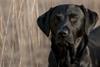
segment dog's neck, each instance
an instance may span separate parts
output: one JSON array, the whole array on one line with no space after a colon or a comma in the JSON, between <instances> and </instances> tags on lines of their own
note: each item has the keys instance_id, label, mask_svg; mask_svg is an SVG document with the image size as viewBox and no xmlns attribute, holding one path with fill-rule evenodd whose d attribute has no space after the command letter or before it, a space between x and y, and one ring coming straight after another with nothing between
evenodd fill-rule
<instances>
[{"instance_id":1,"label":"dog's neck","mask_svg":"<svg viewBox=\"0 0 100 67\"><path fill-rule=\"evenodd\" d=\"M75 61L80 62L82 56L87 46L88 42L88 36L86 35L85 34L80 42L78 48L77 46L77 50L75 56Z\"/></svg>"}]
</instances>

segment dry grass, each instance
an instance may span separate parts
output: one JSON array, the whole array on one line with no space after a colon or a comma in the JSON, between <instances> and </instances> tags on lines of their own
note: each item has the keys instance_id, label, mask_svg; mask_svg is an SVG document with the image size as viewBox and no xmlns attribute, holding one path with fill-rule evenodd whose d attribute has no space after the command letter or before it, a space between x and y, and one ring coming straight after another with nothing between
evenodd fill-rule
<instances>
[{"instance_id":1,"label":"dry grass","mask_svg":"<svg viewBox=\"0 0 100 67\"><path fill-rule=\"evenodd\" d=\"M88 7L98 12L99 15L99 5L100 3L98 1L100 0L91 0L90 2L85 0L67 0L69 1L63 0L0 0L0 67L47 67L48 61L48 57L50 49L50 43L48 38L41 32L36 23L36 21L37 17L43 13L47 10L52 6L54 6L58 4L66 3L70 3L83 4ZM100 23L96 24L99 25L99 24Z\"/></svg>"}]
</instances>

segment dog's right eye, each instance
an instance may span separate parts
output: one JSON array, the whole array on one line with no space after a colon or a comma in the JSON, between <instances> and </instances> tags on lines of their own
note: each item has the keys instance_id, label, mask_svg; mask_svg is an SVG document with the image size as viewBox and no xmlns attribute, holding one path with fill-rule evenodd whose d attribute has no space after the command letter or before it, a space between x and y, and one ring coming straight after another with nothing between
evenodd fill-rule
<instances>
[{"instance_id":1,"label":"dog's right eye","mask_svg":"<svg viewBox=\"0 0 100 67\"><path fill-rule=\"evenodd\" d=\"M60 14L56 14L58 15L55 15L55 19L59 21L63 20L64 19L64 15Z\"/></svg>"}]
</instances>

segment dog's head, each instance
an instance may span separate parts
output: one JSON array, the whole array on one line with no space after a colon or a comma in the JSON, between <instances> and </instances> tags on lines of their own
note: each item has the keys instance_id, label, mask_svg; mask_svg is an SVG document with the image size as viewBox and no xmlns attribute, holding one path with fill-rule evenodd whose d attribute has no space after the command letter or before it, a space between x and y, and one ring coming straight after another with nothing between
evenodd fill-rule
<instances>
[{"instance_id":1,"label":"dog's head","mask_svg":"<svg viewBox=\"0 0 100 67\"><path fill-rule=\"evenodd\" d=\"M57 42L55 43L61 43L65 44L66 42L72 44L74 44L76 39L84 35L84 34L88 35L91 29L93 28L97 21L98 17L97 13L92 11L91 10L86 8L82 5L75 5L70 4L66 5L63 5L57 6L53 8L52 8L38 18L37 22L41 30L48 36L49 36L50 30L53 37L54 36Z\"/></svg>"}]
</instances>

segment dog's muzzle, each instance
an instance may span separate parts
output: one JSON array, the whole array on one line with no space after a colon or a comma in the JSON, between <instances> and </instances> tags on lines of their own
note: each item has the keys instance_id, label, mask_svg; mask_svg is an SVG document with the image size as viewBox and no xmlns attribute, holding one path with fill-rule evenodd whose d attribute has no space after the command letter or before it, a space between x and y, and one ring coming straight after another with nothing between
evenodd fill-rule
<instances>
[{"instance_id":1,"label":"dog's muzzle","mask_svg":"<svg viewBox=\"0 0 100 67\"><path fill-rule=\"evenodd\" d=\"M73 39L70 35L68 30L62 31L64 30L62 30L58 32L56 36L56 43L61 45L64 46L62 45L70 46L74 46L73 43L74 45L74 40Z\"/></svg>"}]
</instances>

